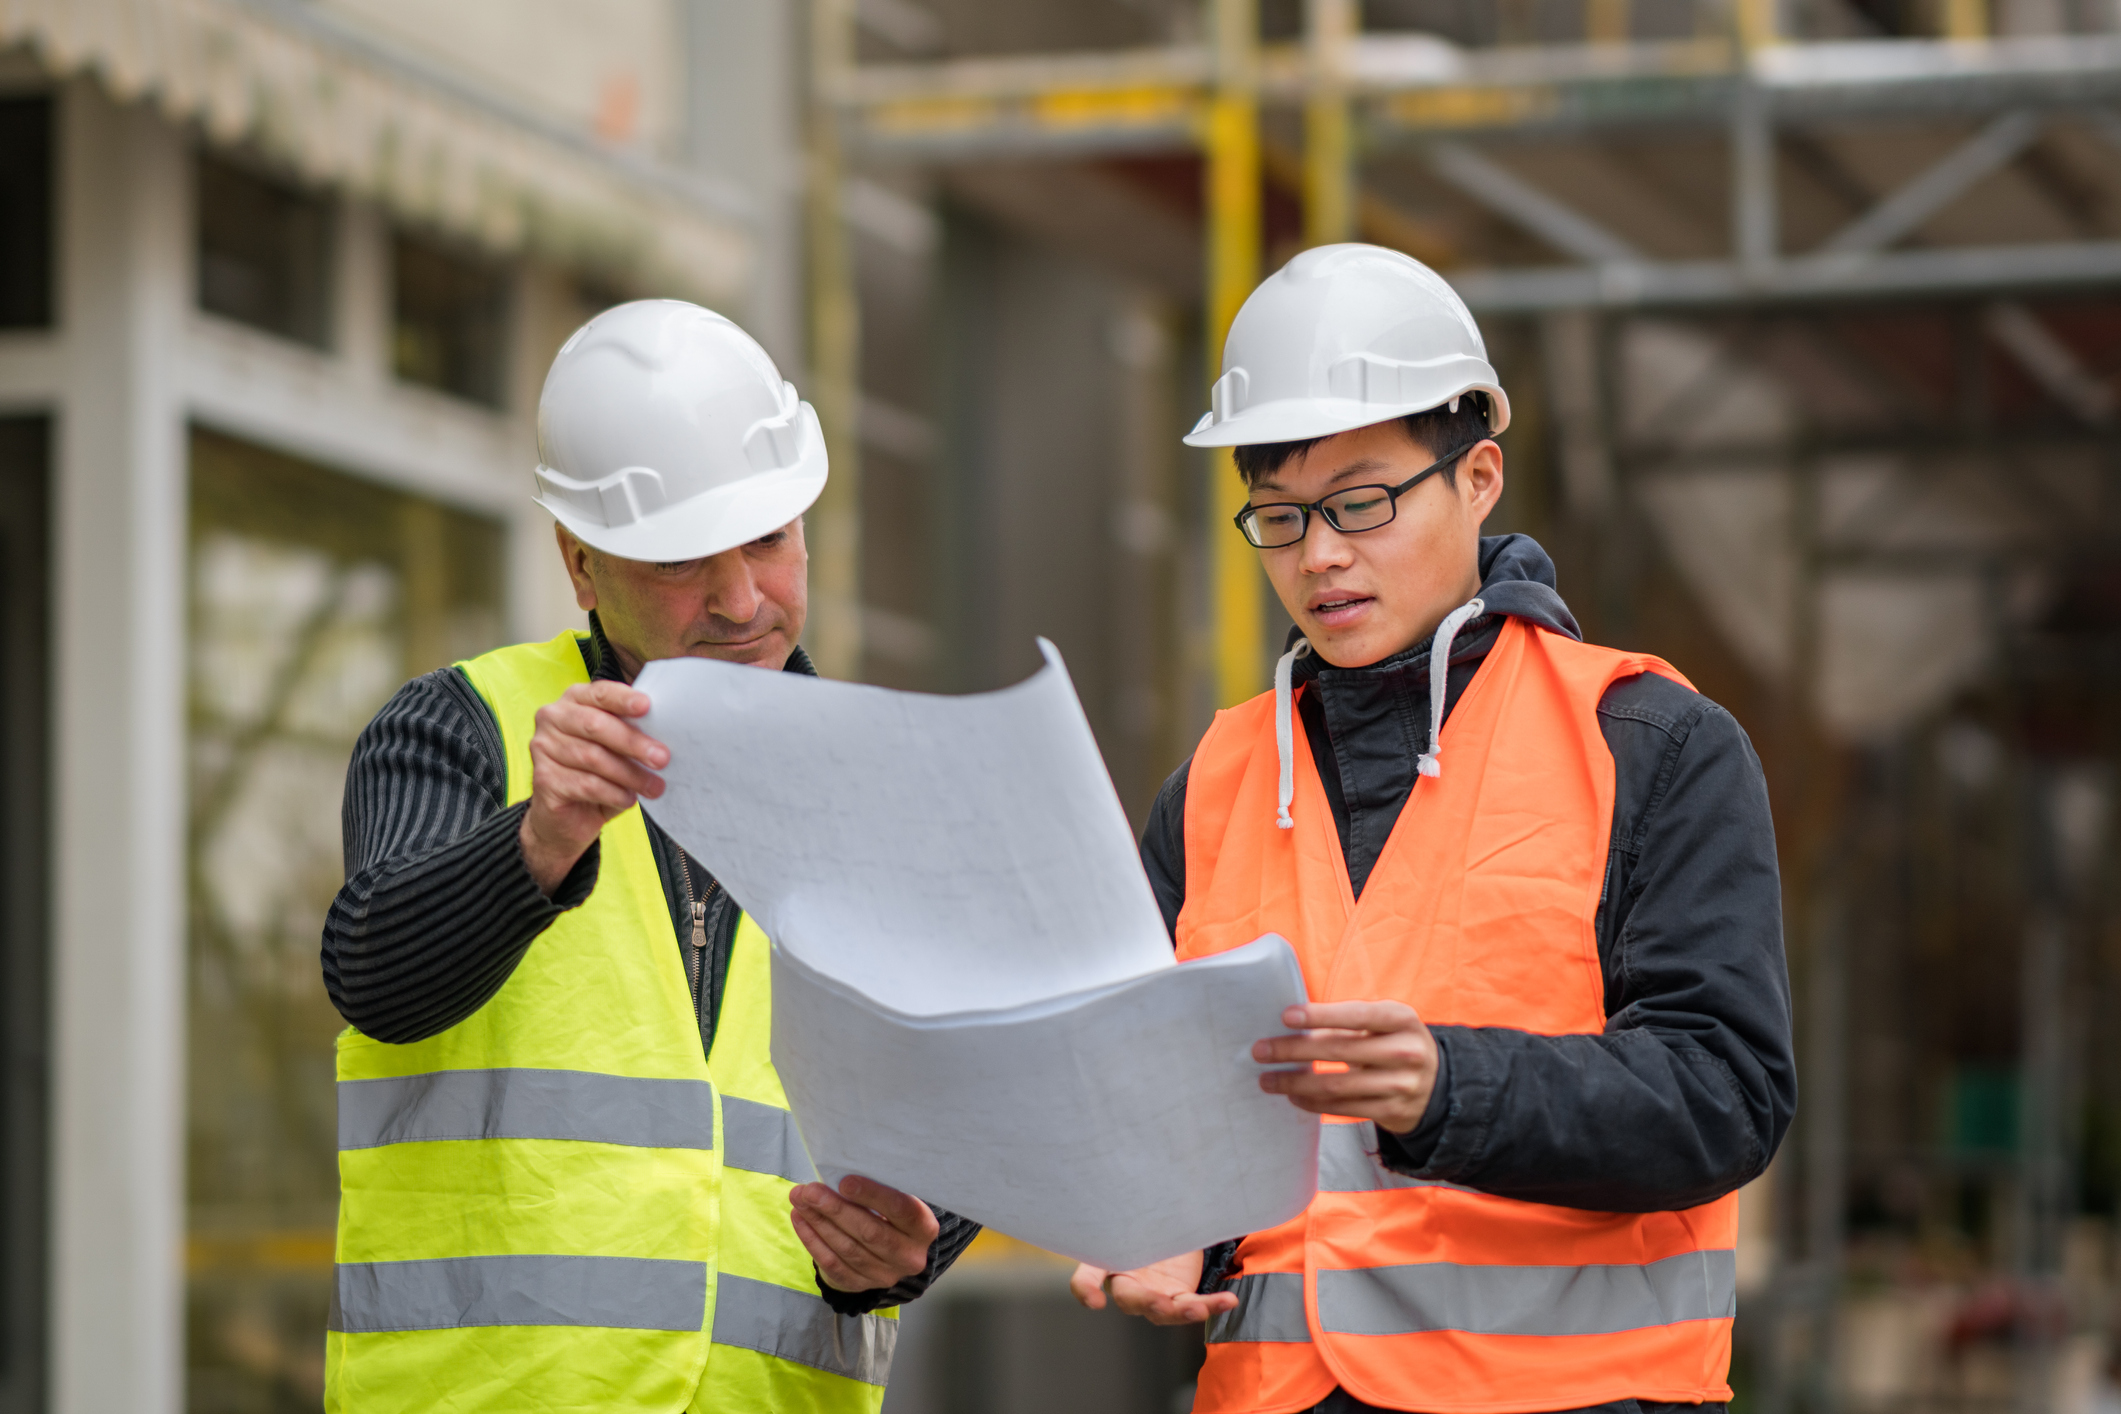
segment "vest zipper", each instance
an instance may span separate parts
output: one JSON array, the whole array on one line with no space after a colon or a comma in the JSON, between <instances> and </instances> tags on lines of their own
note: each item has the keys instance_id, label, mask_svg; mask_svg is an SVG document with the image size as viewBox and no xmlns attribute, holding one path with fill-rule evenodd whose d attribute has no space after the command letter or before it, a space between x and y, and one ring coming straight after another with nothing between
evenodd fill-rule
<instances>
[{"instance_id":1,"label":"vest zipper","mask_svg":"<svg viewBox=\"0 0 2121 1414\"><path fill-rule=\"evenodd\" d=\"M701 1020L704 988L704 955L707 947L706 918L708 903L719 886L717 881L711 880L705 898L695 898L688 856L681 847L679 863L682 884L690 918L688 979L697 1023Z\"/></svg>"}]
</instances>

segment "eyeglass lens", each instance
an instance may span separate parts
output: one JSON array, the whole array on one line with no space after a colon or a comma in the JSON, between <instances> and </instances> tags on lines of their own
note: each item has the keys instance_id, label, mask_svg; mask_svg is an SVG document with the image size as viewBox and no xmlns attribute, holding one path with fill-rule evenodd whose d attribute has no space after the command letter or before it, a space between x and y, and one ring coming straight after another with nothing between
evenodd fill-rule
<instances>
[{"instance_id":1,"label":"eyeglass lens","mask_svg":"<svg viewBox=\"0 0 2121 1414\"><path fill-rule=\"evenodd\" d=\"M1349 488L1324 499L1320 506L1330 524L1341 532L1357 532L1376 528L1392 521L1396 506L1388 488L1379 485ZM1253 509L1246 515L1243 527L1249 540L1258 548L1277 548L1296 543L1304 537L1308 512L1305 507L1289 504L1271 504Z\"/></svg>"}]
</instances>

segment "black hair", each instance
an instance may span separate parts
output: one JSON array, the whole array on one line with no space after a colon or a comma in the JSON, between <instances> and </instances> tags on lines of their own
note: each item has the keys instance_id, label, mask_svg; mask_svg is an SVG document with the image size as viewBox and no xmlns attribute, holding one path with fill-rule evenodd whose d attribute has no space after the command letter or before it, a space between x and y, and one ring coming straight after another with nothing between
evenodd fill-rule
<instances>
[{"instance_id":1,"label":"black hair","mask_svg":"<svg viewBox=\"0 0 2121 1414\"><path fill-rule=\"evenodd\" d=\"M1432 456L1445 454L1455 448L1468 448L1489 436L1488 395L1472 391L1462 396L1455 412L1446 404L1396 419L1406 436L1416 445L1427 450ZM1306 453L1326 438L1319 437L1292 441L1239 446L1234 449L1237 471L1248 486ZM1447 484L1455 488L1457 461L1440 473Z\"/></svg>"}]
</instances>

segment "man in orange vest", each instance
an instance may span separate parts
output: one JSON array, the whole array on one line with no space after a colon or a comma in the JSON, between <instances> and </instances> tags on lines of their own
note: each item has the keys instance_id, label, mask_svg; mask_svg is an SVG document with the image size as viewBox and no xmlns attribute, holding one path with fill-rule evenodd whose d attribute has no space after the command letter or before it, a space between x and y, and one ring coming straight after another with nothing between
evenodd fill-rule
<instances>
[{"instance_id":1,"label":"man in orange vest","mask_svg":"<svg viewBox=\"0 0 2121 1414\"><path fill-rule=\"evenodd\" d=\"M1492 1414L1725 1403L1736 1283L1736 1189L1765 1170L1795 1110L1795 1076L1773 831L1760 766L1739 726L1660 659L1583 644L1543 551L1525 536L1479 536L1501 492L1508 405L1470 314L1440 277L1404 254L1343 244L1306 251L1255 291L1233 324L1211 406L1187 442L1234 448L1250 501L1237 519L1296 626L1272 691L1222 713L1155 802L1142 853L1183 959L1211 954L1277 931L1296 947L1312 1001L1283 1015L1293 1034L1259 1041L1263 1087L1322 1117L1319 1191L1306 1212L1278 1228L1131 1273L1078 1269L1076 1296L1169 1324L1206 1320L1208 1348L1194 1409L1205 1414L1383 1410Z\"/></svg>"}]
</instances>

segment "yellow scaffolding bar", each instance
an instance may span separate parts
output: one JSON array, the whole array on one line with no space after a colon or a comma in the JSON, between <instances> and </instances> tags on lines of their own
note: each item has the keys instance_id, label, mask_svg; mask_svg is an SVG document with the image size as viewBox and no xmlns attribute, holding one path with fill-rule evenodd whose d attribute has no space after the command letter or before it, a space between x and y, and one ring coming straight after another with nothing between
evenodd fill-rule
<instances>
[{"instance_id":1,"label":"yellow scaffolding bar","mask_svg":"<svg viewBox=\"0 0 2121 1414\"><path fill-rule=\"evenodd\" d=\"M1944 30L1947 38L1962 41L1987 39L1990 33L1990 8L1988 0L1944 0Z\"/></svg>"},{"instance_id":2,"label":"yellow scaffolding bar","mask_svg":"<svg viewBox=\"0 0 2121 1414\"><path fill-rule=\"evenodd\" d=\"M1207 360L1212 370L1219 370L1221 350L1233 319L1259 278L1261 161L1257 106L1257 0L1211 0L1217 51L1217 86L1209 102L1203 133L1207 220ZM1246 500L1231 453L1224 449L1213 454L1208 505L1216 701L1228 706L1256 694L1262 687L1264 620L1261 575L1257 555L1230 524Z\"/></svg>"},{"instance_id":3,"label":"yellow scaffolding bar","mask_svg":"<svg viewBox=\"0 0 2121 1414\"><path fill-rule=\"evenodd\" d=\"M1345 53L1359 23L1355 0L1307 0L1307 37L1312 83L1305 110L1304 224L1306 245L1316 246L1351 240L1355 227L1353 148L1349 109L1345 88Z\"/></svg>"},{"instance_id":4,"label":"yellow scaffolding bar","mask_svg":"<svg viewBox=\"0 0 2121 1414\"><path fill-rule=\"evenodd\" d=\"M1627 42L1631 35L1631 0L1586 0L1585 13L1585 39L1594 44L1614 44Z\"/></svg>"},{"instance_id":5,"label":"yellow scaffolding bar","mask_svg":"<svg viewBox=\"0 0 2121 1414\"><path fill-rule=\"evenodd\" d=\"M1778 10L1779 0L1738 0L1735 15L1737 35L1741 47L1747 50L1757 49L1778 43L1781 39Z\"/></svg>"}]
</instances>

